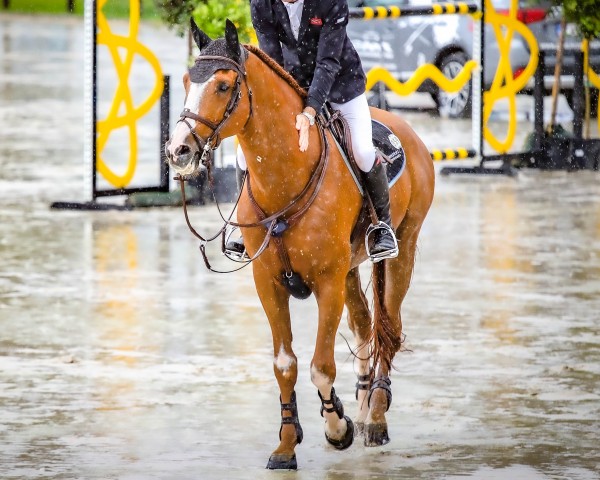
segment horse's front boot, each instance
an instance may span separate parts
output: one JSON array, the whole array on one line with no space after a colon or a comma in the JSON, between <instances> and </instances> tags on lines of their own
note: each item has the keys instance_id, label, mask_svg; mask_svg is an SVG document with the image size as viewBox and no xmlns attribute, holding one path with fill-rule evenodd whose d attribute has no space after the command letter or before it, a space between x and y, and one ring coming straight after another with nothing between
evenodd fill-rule
<instances>
[{"instance_id":1,"label":"horse's front boot","mask_svg":"<svg viewBox=\"0 0 600 480\"><path fill-rule=\"evenodd\" d=\"M291 453L283 452L276 450L270 457L266 468L270 469L293 470L297 470L297 463L296 456L293 449L296 445L301 443L303 439L303 432L299 422L296 398L296 393L292 392L290 403L282 403L280 398L282 419L279 433L279 437L281 442L280 448L287 443L293 445ZM284 443L283 432L283 427L286 425L293 425L295 438L290 440L288 431L287 440ZM284 412L288 413L284 417Z\"/></svg>"},{"instance_id":2,"label":"horse's front boot","mask_svg":"<svg viewBox=\"0 0 600 480\"><path fill-rule=\"evenodd\" d=\"M347 427L344 436L340 439L330 438L325 431L326 440L335 448L339 450L344 450L352 445L354 438L354 425L352 421L348 416L344 415L344 410L342 402L337 396L333 387L332 387L329 401L322 398L320 391L318 393L322 403L321 408L321 416L323 417L325 412L332 413L336 413L339 419L345 419Z\"/></svg>"}]
</instances>

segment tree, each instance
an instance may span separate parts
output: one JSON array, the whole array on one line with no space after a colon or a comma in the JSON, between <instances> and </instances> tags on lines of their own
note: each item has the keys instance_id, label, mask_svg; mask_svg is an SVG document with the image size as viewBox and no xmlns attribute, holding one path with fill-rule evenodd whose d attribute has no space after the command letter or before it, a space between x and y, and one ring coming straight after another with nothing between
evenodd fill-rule
<instances>
[{"instance_id":1,"label":"tree","mask_svg":"<svg viewBox=\"0 0 600 480\"><path fill-rule=\"evenodd\" d=\"M251 23L250 12L250 5L248 0L155 0L159 12L163 21L181 35L188 33L188 40L189 56L192 57L192 44L189 32L189 20L192 15L196 23L208 36L214 39L224 35L225 19L231 20L237 28L240 41L247 42L254 38L254 31Z\"/></svg>"},{"instance_id":2,"label":"tree","mask_svg":"<svg viewBox=\"0 0 600 480\"><path fill-rule=\"evenodd\" d=\"M600 37L600 9L598 5L598 0L551 0L555 6L560 7L562 17L561 22L561 30L557 52L554 84L552 94L553 98L551 120L549 127L551 132L555 126L557 96L560 90L559 86L564 44L564 37L567 23L571 23L575 25L578 32L584 40L589 42L593 38ZM588 82L585 82L586 110L586 130L589 131L590 102L589 86ZM586 77L590 65L584 65L584 70Z\"/></svg>"}]
</instances>

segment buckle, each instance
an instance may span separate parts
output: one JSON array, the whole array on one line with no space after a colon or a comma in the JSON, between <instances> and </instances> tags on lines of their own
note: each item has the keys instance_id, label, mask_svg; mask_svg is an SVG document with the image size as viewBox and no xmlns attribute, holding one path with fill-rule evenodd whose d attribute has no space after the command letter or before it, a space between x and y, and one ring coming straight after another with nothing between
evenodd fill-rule
<instances>
[{"instance_id":1,"label":"buckle","mask_svg":"<svg viewBox=\"0 0 600 480\"><path fill-rule=\"evenodd\" d=\"M399 252L397 241L395 243L395 248L389 250L374 254L371 253L370 248L370 237L378 231L386 231L390 234L392 238L396 239L394 232L390 226L383 222L380 221L376 224L372 224L369 226L365 235L365 248L368 256L373 263L376 263L383 260L388 259L394 258L398 256Z\"/></svg>"}]
</instances>

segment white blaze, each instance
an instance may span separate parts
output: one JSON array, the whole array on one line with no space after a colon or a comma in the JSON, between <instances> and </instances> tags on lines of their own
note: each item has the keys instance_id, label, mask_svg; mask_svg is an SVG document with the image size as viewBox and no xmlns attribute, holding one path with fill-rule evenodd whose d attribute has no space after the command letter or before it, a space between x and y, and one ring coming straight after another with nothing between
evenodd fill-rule
<instances>
[{"instance_id":1,"label":"white blaze","mask_svg":"<svg viewBox=\"0 0 600 480\"><path fill-rule=\"evenodd\" d=\"M191 83L184 107L184 108L197 115L200 114L198 108L209 84L214 78L214 74L205 83ZM183 122L178 122L173 132L169 149L172 155L177 147L178 146L186 143L186 139L190 133L190 128ZM190 118L186 118L187 123L193 128L196 126L196 121Z\"/></svg>"}]
</instances>

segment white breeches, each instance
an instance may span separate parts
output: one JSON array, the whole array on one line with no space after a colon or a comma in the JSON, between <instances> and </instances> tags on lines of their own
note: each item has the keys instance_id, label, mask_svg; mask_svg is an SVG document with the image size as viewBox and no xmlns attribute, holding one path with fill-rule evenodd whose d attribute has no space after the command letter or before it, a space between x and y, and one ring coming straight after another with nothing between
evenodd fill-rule
<instances>
[{"instance_id":1,"label":"white breeches","mask_svg":"<svg viewBox=\"0 0 600 480\"><path fill-rule=\"evenodd\" d=\"M348 102L340 104L338 103L331 103L332 108L341 112L348 124L352 140L352 148L357 164L362 171L367 172L371 170L375 161L375 150L372 141L372 131L371 116L365 93ZM241 149L238 144L236 155L238 164L242 170L246 170L246 162L245 157Z\"/></svg>"}]
</instances>

